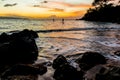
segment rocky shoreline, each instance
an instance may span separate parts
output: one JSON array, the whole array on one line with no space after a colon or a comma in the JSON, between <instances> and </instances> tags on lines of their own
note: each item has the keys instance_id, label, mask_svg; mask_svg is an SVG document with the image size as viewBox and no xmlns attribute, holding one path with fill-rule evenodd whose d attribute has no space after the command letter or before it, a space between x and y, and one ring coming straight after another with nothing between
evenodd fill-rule
<instances>
[{"instance_id":1,"label":"rocky shoreline","mask_svg":"<svg viewBox=\"0 0 120 80\"><path fill-rule=\"evenodd\" d=\"M119 80L120 78L120 61L118 60L111 59L105 56L100 53L96 52L86 52L80 55L78 55L79 57L73 61L69 61L67 58L62 55L58 55L53 61L54 62L45 62L37 64L35 62L38 58L38 49L36 44L35 39L38 38L38 34L35 32L31 30L22 30L24 31L16 32L11 34L3 33L0 36L0 76L1 80L43 80ZM112 56L116 56L119 57L120 55L120 53L118 52L114 52L116 53ZM52 72L48 72L50 71L51 68L52 70ZM41 77L44 77L44 79L41 79ZM47 77L45 76L46 74L47 76Z\"/></svg>"}]
</instances>

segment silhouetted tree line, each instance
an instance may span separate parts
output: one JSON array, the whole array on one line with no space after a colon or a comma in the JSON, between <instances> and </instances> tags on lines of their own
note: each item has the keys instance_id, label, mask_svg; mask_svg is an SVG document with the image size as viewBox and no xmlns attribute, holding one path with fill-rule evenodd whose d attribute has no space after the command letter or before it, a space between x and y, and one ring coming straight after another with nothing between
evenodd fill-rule
<instances>
[{"instance_id":1,"label":"silhouetted tree line","mask_svg":"<svg viewBox=\"0 0 120 80\"><path fill-rule=\"evenodd\" d=\"M119 24L120 20L120 1L118 1L114 0L116 1L111 0L113 1L109 0L96 0L91 4L95 7L93 8L88 9L87 13L86 13L82 19L84 20L95 21L112 22L118 22Z\"/></svg>"}]
</instances>

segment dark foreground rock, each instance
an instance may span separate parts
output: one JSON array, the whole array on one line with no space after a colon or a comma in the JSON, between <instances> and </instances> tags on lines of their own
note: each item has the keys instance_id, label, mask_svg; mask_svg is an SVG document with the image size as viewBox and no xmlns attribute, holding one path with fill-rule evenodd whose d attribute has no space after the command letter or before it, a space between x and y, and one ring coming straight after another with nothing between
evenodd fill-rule
<instances>
[{"instance_id":1,"label":"dark foreground rock","mask_svg":"<svg viewBox=\"0 0 120 80\"><path fill-rule=\"evenodd\" d=\"M35 42L35 38L39 37L38 36L37 33L33 32L35 31L24 30L23 31L16 33L12 33L14 34L9 35L5 33L4 33L0 35L0 64L8 64L23 63L32 63L36 60L37 60L38 53L38 49L36 44Z\"/></svg>"},{"instance_id":2,"label":"dark foreground rock","mask_svg":"<svg viewBox=\"0 0 120 80\"><path fill-rule=\"evenodd\" d=\"M60 55L55 59L54 59L52 67L55 69L59 68L61 65L68 63L66 58L64 56Z\"/></svg>"},{"instance_id":3,"label":"dark foreground rock","mask_svg":"<svg viewBox=\"0 0 120 80\"><path fill-rule=\"evenodd\" d=\"M115 53L114 51L114 55L120 56L120 51L116 51Z\"/></svg>"},{"instance_id":4,"label":"dark foreground rock","mask_svg":"<svg viewBox=\"0 0 120 80\"><path fill-rule=\"evenodd\" d=\"M28 30L23 30L23 31L15 33L9 35L9 34L4 33L0 35L0 74L1 80L28 80L27 79L27 78L21 79L17 79L18 76L22 76L24 77L27 75L31 75L37 77L35 76L39 74L44 76L43 77L44 78L39 80L53 80L53 79L54 78L55 80L120 80L120 67L112 66L111 66L107 63L106 59L102 54L95 52L86 52L80 55L78 59L72 61L70 60L68 61L64 56L60 55L53 61L53 65L51 62L44 62L40 64L32 64L37 60L38 54L38 50L37 46L35 42L35 38L39 37L38 36L36 32ZM49 74L53 72L48 71L48 73L46 73L47 71L47 67L46 66L50 67L48 69L51 69L52 67L56 70L55 71L52 75L52 78L46 79L49 77L45 78L45 76L45 75ZM29 80L37 80L37 78L33 79L29 79L31 78L28 79ZM119 56L119 53L114 54L118 56ZM78 65L77 66L73 65L74 63ZM15 78L15 79L12 77L13 75ZM94 77L94 78L91 77L95 76ZM12 79L9 79L10 78Z\"/></svg>"},{"instance_id":5,"label":"dark foreground rock","mask_svg":"<svg viewBox=\"0 0 120 80\"><path fill-rule=\"evenodd\" d=\"M22 75L38 75L36 74L42 75L47 72L47 67L46 67L43 65L37 66L39 65L35 66L37 65L31 65L37 60L38 54L38 50L35 40L35 38L39 37L37 36L39 35L35 32L31 30L23 30L23 31L10 34L4 33L3 32L0 36L0 77L4 78L2 79L4 80L8 80L7 76Z\"/></svg>"},{"instance_id":6,"label":"dark foreground rock","mask_svg":"<svg viewBox=\"0 0 120 80\"><path fill-rule=\"evenodd\" d=\"M111 66L113 67L109 67L109 69L105 69L101 72L96 75L96 80L120 80L120 67L119 67Z\"/></svg>"},{"instance_id":7,"label":"dark foreground rock","mask_svg":"<svg viewBox=\"0 0 120 80\"><path fill-rule=\"evenodd\" d=\"M60 55L53 61L53 65L52 65L55 70L53 77L55 80L82 80L84 72L80 71L77 71L77 69L70 65L66 58L64 56Z\"/></svg>"},{"instance_id":8,"label":"dark foreground rock","mask_svg":"<svg viewBox=\"0 0 120 80\"><path fill-rule=\"evenodd\" d=\"M79 65L81 69L86 71L87 70L88 70L93 67L99 64L105 64L106 62L106 58L102 55L100 53L94 52L85 52L82 57L82 58L77 59L76 61Z\"/></svg>"},{"instance_id":9,"label":"dark foreground rock","mask_svg":"<svg viewBox=\"0 0 120 80\"><path fill-rule=\"evenodd\" d=\"M77 71L77 69L72 66L68 64L64 64L62 65L58 68L55 70L53 78L56 80L82 80L83 76L84 73L81 71Z\"/></svg>"},{"instance_id":10,"label":"dark foreground rock","mask_svg":"<svg viewBox=\"0 0 120 80\"><path fill-rule=\"evenodd\" d=\"M4 75L3 73L2 78L5 78L9 76L18 75L38 75L36 74L42 75L47 72L47 67L46 67L42 65L38 67L25 65L14 65L14 66L10 68L7 70L6 71L5 73L4 71Z\"/></svg>"},{"instance_id":11,"label":"dark foreground rock","mask_svg":"<svg viewBox=\"0 0 120 80\"><path fill-rule=\"evenodd\" d=\"M95 80L95 77L97 80L96 73L98 76L98 72L99 73L104 72L104 66L106 63L106 59L102 54L95 52L86 52L82 54L83 55L79 57L81 58L76 59L74 62L74 63L80 65L77 67L76 65L76 67L70 64L73 63L73 60L71 63L70 61L68 62L66 58L64 56L60 55L53 61L53 67L55 70L53 77L55 80L85 80L83 79L88 80ZM100 68L102 70L99 72Z\"/></svg>"}]
</instances>

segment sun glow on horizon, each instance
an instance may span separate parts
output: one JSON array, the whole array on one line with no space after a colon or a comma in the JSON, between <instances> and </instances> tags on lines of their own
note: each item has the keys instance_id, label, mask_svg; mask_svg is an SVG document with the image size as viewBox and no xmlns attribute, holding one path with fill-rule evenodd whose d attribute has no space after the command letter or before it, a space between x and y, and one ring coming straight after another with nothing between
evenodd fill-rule
<instances>
[{"instance_id":1,"label":"sun glow on horizon","mask_svg":"<svg viewBox=\"0 0 120 80\"><path fill-rule=\"evenodd\" d=\"M85 13L87 9L91 7L91 3L81 3L81 2L77 4L72 4L71 2L73 1L69 0L65 0L67 1L71 1L69 2L62 1L56 0L47 0L46 2L44 1L43 3L43 0L41 0L41 2L39 1L33 2L33 0L29 1L25 3L22 3L26 0L18 0L18 2L17 2L14 0L6 0L4 1L0 1L1 4L2 2L2 5L0 5L0 16L21 17L36 18L61 18L76 17L74 18L78 17L83 16ZM74 0L76 1L78 0Z\"/></svg>"}]
</instances>

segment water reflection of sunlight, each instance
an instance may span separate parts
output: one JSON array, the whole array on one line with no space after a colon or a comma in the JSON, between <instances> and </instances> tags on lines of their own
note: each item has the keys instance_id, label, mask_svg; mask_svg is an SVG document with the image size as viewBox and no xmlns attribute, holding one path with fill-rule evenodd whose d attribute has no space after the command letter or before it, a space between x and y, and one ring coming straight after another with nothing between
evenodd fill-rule
<instances>
[{"instance_id":1,"label":"water reflection of sunlight","mask_svg":"<svg viewBox=\"0 0 120 80\"><path fill-rule=\"evenodd\" d=\"M83 28L85 26L84 23L85 25L84 21L79 22L72 20L65 20L64 24L63 25L61 20L58 20L54 22L50 21L47 21L45 26L44 27L45 30L60 29L65 29L76 28L80 27L78 28Z\"/></svg>"},{"instance_id":2,"label":"water reflection of sunlight","mask_svg":"<svg viewBox=\"0 0 120 80\"><path fill-rule=\"evenodd\" d=\"M75 31L75 33L74 35L74 31L70 31L72 32L55 32L46 34L48 38L49 37L59 37L57 38L61 37L75 39L83 39L87 36L82 33L85 33L85 31ZM77 33L78 33L78 34L77 35Z\"/></svg>"},{"instance_id":3,"label":"water reflection of sunlight","mask_svg":"<svg viewBox=\"0 0 120 80\"><path fill-rule=\"evenodd\" d=\"M110 27L116 28L116 26L120 26L120 25L113 24L109 23L104 24L104 23L93 22L81 21L71 21L73 20L69 21L65 21L64 25L63 23L62 25L61 21L57 21L53 22L47 21L48 24L44 25L44 30L50 30L55 29L53 30L62 29L64 30L60 32L53 31L55 32L41 33L39 33L40 38L45 38L41 40L43 43L44 44L39 45L43 47L42 51L41 56L44 56L45 59L53 59L55 56L56 55L62 54L66 56L69 55L76 55L81 53L82 52L91 51L104 52L109 53L119 49L119 46L118 46L119 42L118 42L120 39L119 30L116 29L114 30L109 29ZM74 29L76 28L80 30L66 31L64 29L70 30L68 29ZM117 45L118 47L116 47L116 43ZM114 45L112 44L115 43ZM107 29L105 28L109 28ZM96 29L97 28L99 29Z\"/></svg>"}]
</instances>

